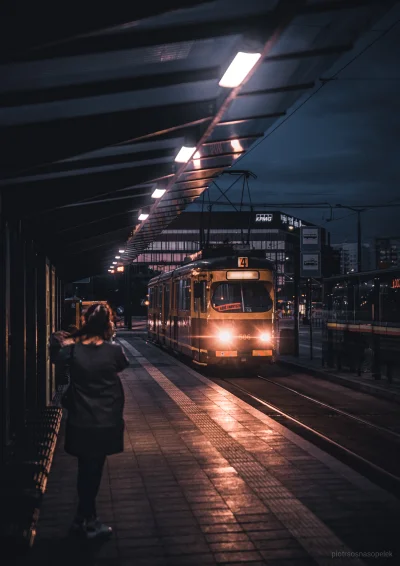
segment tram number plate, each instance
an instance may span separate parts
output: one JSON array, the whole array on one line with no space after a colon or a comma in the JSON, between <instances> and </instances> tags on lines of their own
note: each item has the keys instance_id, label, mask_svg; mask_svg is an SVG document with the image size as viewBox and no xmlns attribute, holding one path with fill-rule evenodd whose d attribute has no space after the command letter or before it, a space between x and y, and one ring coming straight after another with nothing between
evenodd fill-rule
<instances>
[{"instance_id":1,"label":"tram number plate","mask_svg":"<svg viewBox=\"0 0 400 566\"><path fill-rule=\"evenodd\" d=\"M249 264L249 258L247 257L239 257L238 260L238 267L241 268L248 268Z\"/></svg>"}]
</instances>

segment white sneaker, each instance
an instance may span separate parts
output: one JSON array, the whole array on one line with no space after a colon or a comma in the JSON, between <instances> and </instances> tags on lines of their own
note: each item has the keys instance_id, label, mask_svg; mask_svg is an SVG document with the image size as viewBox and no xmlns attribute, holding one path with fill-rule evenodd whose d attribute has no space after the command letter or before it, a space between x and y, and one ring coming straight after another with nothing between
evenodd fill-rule
<instances>
[{"instance_id":1,"label":"white sneaker","mask_svg":"<svg viewBox=\"0 0 400 566\"><path fill-rule=\"evenodd\" d=\"M93 520L87 521L85 530L87 539L102 538L106 538L110 537L113 533L112 528L100 522L98 518Z\"/></svg>"}]
</instances>

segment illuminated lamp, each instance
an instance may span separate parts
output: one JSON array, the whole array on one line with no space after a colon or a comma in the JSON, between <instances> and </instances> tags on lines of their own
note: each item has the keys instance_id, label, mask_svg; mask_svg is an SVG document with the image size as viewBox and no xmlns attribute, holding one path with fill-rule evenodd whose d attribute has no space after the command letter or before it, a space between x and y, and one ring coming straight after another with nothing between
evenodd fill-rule
<instances>
[{"instance_id":1,"label":"illuminated lamp","mask_svg":"<svg viewBox=\"0 0 400 566\"><path fill-rule=\"evenodd\" d=\"M226 276L227 280L258 280L259 278L259 272L257 271L228 271Z\"/></svg>"},{"instance_id":2,"label":"illuminated lamp","mask_svg":"<svg viewBox=\"0 0 400 566\"><path fill-rule=\"evenodd\" d=\"M180 163L187 163L191 158L195 152L196 151L196 147L190 147L182 146L180 150L175 158L175 162Z\"/></svg>"},{"instance_id":3,"label":"illuminated lamp","mask_svg":"<svg viewBox=\"0 0 400 566\"><path fill-rule=\"evenodd\" d=\"M149 216L149 215L150 214L143 210L141 210L140 209L138 218L141 222L142 221L146 220Z\"/></svg>"},{"instance_id":4,"label":"illuminated lamp","mask_svg":"<svg viewBox=\"0 0 400 566\"><path fill-rule=\"evenodd\" d=\"M166 192L166 190L164 189L155 189L151 196L151 198L158 199L162 197Z\"/></svg>"},{"instance_id":5,"label":"illuminated lamp","mask_svg":"<svg viewBox=\"0 0 400 566\"><path fill-rule=\"evenodd\" d=\"M248 75L251 70L261 57L261 53L252 53L238 52L221 79L219 83L219 86L227 88L234 88L240 85Z\"/></svg>"}]
</instances>

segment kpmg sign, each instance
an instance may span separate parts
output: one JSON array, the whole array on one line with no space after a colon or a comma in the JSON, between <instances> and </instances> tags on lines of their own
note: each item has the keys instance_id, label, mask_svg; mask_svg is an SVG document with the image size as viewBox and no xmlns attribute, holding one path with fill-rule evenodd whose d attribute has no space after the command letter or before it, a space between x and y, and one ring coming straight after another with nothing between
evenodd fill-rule
<instances>
[{"instance_id":1,"label":"kpmg sign","mask_svg":"<svg viewBox=\"0 0 400 566\"><path fill-rule=\"evenodd\" d=\"M291 226L295 228L299 228L303 225L301 220L288 215L276 212L277 213L257 213L255 216L255 222L258 223L275 223L279 222L281 226L282 225Z\"/></svg>"},{"instance_id":2,"label":"kpmg sign","mask_svg":"<svg viewBox=\"0 0 400 566\"><path fill-rule=\"evenodd\" d=\"M273 218L273 214L271 213L262 213L260 214L256 214L255 222L272 222Z\"/></svg>"}]
</instances>

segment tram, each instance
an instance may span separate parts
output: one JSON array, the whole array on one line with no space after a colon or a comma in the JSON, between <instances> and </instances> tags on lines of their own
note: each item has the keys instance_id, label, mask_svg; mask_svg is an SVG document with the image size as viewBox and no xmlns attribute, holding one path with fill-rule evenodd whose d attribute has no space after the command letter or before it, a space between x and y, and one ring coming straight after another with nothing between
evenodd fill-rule
<instances>
[{"instance_id":1,"label":"tram","mask_svg":"<svg viewBox=\"0 0 400 566\"><path fill-rule=\"evenodd\" d=\"M324 280L324 309L323 356L329 366L347 367L360 373L368 353L372 363L372 369L378 378L384 369L389 379L394 373L400 375L400 268L364 272L332 277Z\"/></svg>"},{"instance_id":2,"label":"tram","mask_svg":"<svg viewBox=\"0 0 400 566\"><path fill-rule=\"evenodd\" d=\"M274 279L273 264L266 259L262 251L238 251L231 248L203 250L191 257L190 262L174 270L160 275L150 280L148 287L148 338L155 343L190 358L194 363L202 365L257 366L275 361L276 352L274 321Z\"/></svg>"}]
</instances>

